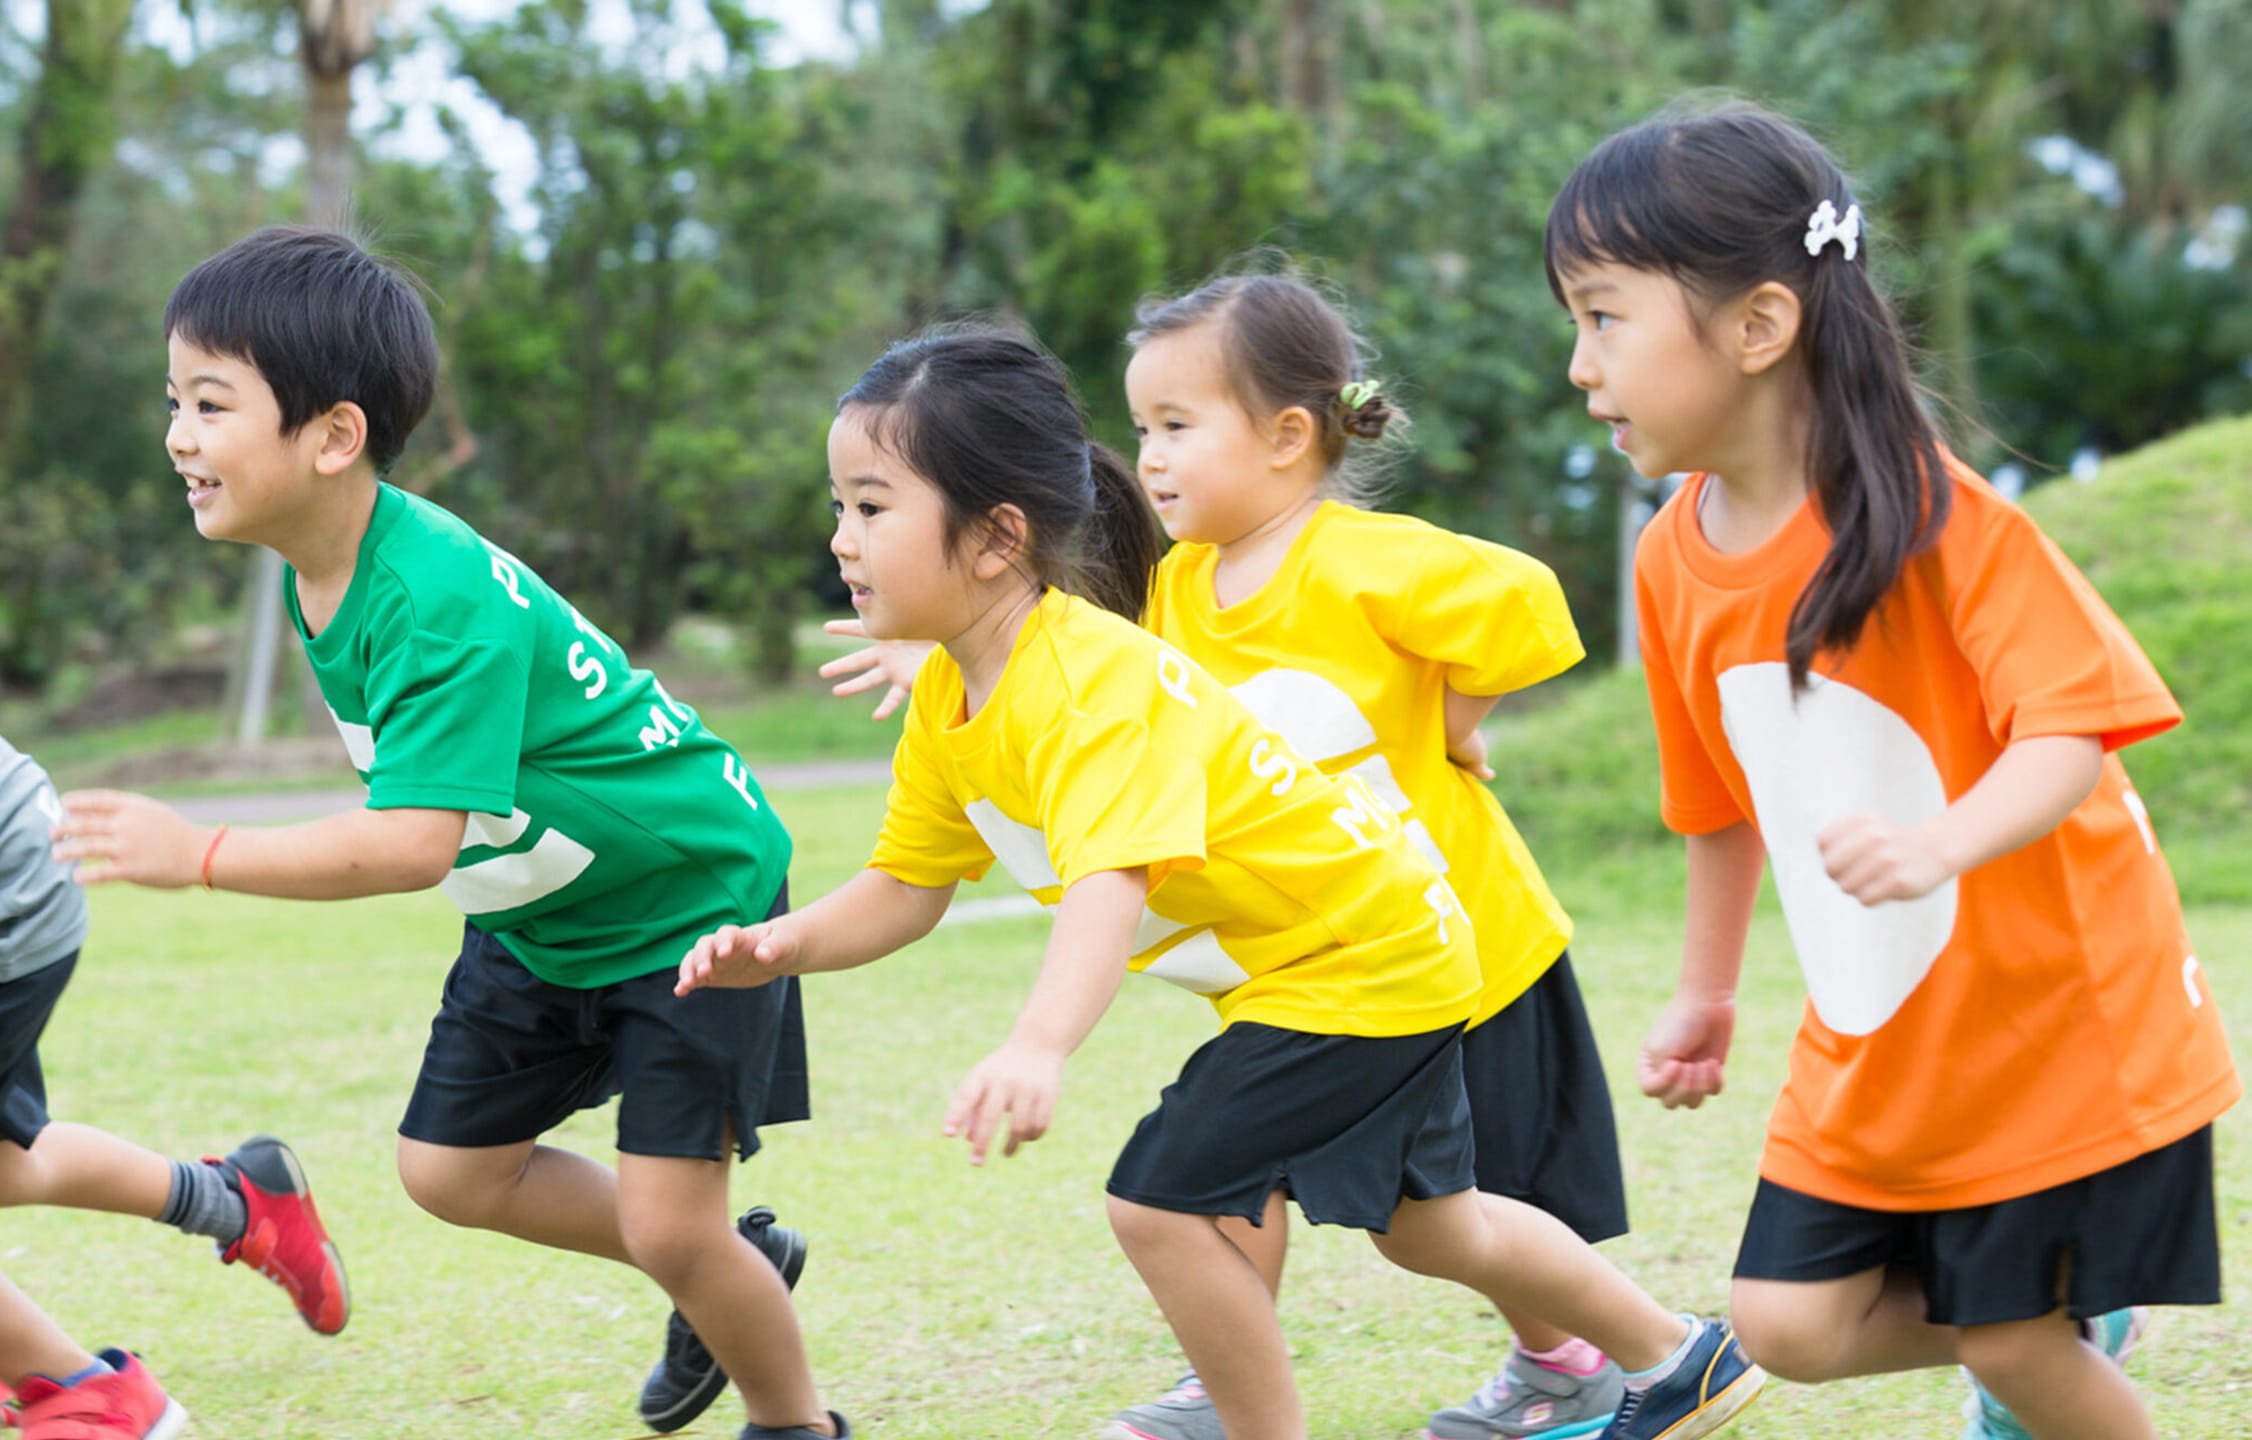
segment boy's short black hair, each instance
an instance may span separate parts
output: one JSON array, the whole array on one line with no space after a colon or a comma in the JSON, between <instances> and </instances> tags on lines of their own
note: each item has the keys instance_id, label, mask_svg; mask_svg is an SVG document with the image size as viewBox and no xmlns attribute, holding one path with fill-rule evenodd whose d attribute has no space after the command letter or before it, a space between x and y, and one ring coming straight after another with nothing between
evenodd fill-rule
<instances>
[{"instance_id":1,"label":"boy's short black hair","mask_svg":"<svg viewBox=\"0 0 2252 1440\"><path fill-rule=\"evenodd\" d=\"M198 265L175 288L164 311L164 335L253 365L277 395L284 434L293 434L319 413L349 400L368 416L366 449L379 474L389 469L432 404L440 362L433 327L413 276L371 254L352 238L334 231L301 226L271 226L258 231Z\"/></svg>"}]
</instances>

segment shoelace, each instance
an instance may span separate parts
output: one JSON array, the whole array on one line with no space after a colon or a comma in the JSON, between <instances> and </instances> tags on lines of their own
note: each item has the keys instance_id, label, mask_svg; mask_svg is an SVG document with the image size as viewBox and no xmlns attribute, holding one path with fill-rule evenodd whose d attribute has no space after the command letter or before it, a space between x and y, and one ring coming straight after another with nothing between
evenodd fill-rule
<instances>
[{"instance_id":1,"label":"shoelace","mask_svg":"<svg viewBox=\"0 0 2252 1440\"><path fill-rule=\"evenodd\" d=\"M1498 1409L1502 1407L1505 1399L1515 1389L1508 1371L1504 1369L1491 1377L1480 1389L1474 1398L1474 1404L1483 1407Z\"/></svg>"},{"instance_id":2,"label":"shoelace","mask_svg":"<svg viewBox=\"0 0 2252 1440\"><path fill-rule=\"evenodd\" d=\"M1645 1398L1646 1392L1629 1388L1623 1396L1614 1416L1610 1423L1612 1428L1623 1432L1623 1428L1640 1407Z\"/></svg>"}]
</instances>

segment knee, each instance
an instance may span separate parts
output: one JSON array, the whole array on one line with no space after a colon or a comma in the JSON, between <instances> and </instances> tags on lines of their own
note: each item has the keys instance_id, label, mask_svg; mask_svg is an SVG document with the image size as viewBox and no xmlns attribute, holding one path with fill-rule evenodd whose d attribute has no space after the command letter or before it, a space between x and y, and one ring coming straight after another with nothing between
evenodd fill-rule
<instances>
[{"instance_id":1,"label":"knee","mask_svg":"<svg viewBox=\"0 0 2252 1440\"><path fill-rule=\"evenodd\" d=\"M467 1228L492 1228L489 1222L494 1212L494 1199L490 1187L481 1183L477 1171L443 1148L402 1140L397 1152L397 1169L403 1188L414 1203L427 1213L447 1223Z\"/></svg>"},{"instance_id":2,"label":"knee","mask_svg":"<svg viewBox=\"0 0 2252 1440\"><path fill-rule=\"evenodd\" d=\"M670 1294L690 1284L715 1253L715 1247L741 1243L723 1213L707 1225L690 1224L681 1214L621 1204L619 1217L620 1238L630 1262Z\"/></svg>"},{"instance_id":3,"label":"knee","mask_svg":"<svg viewBox=\"0 0 2252 1440\"><path fill-rule=\"evenodd\" d=\"M1813 1320L1810 1316L1770 1295L1748 1294L1740 1286L1732 1297L1729 1318L1745 1354L1771 1375L1796 1383L1811 1384L1841 1378L1851 1371L1846 1363L1849 1338Z\"/></svg>"}]
</instances>

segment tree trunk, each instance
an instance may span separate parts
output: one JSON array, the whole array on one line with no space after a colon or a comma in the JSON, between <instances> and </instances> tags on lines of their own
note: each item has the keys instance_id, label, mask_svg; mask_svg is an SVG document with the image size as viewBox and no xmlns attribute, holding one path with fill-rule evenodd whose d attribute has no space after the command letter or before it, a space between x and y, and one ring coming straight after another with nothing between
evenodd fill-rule
<instances>
[{"instance_id":1,"label":"tree trunk","mask_svg":"<svg viewBox=\"0 0 2252 1440\"><path fill-rule=\"evenodd\" d=\"M8 457L27 398L40 337L70 239L77 203L87 182L107 158L115 121L108 99L117 76L133 0L47 0L41 68L20 137L19 185L0 243L0 463Z\"/></svg>"}]
</instances>

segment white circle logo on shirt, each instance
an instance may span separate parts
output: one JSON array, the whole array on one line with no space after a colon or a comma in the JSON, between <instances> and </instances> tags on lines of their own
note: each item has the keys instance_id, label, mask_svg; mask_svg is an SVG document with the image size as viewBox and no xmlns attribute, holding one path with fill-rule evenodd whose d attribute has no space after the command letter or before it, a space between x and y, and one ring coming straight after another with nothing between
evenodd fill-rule
<instances>
[{"instance_id":1,"label":"white circle logo on shirt","mask_svg":"<svg viewBox=\"0 0 2252 1440\"><path fill-rule=\"evenodd\" d=\"M1827 877L1815 839L1826 826L1853 813L1876 812L1903 826L1920 823L1944 810L1948 797L1929 748L1906 720L1867 694L1835 680L1811 674L1808 689L1793 699L1786 664L1768 662L1734 667L1718 677L1722 719L1727 738L1748 783L1779 896L1815 1010L1825 1025L1842 1034L1863 1036L1881 1027L1911 995L1949 942L1957 915L1957 883L1951 879L1921 899L1864 906Z\"/></svg>"}]
</instances>

